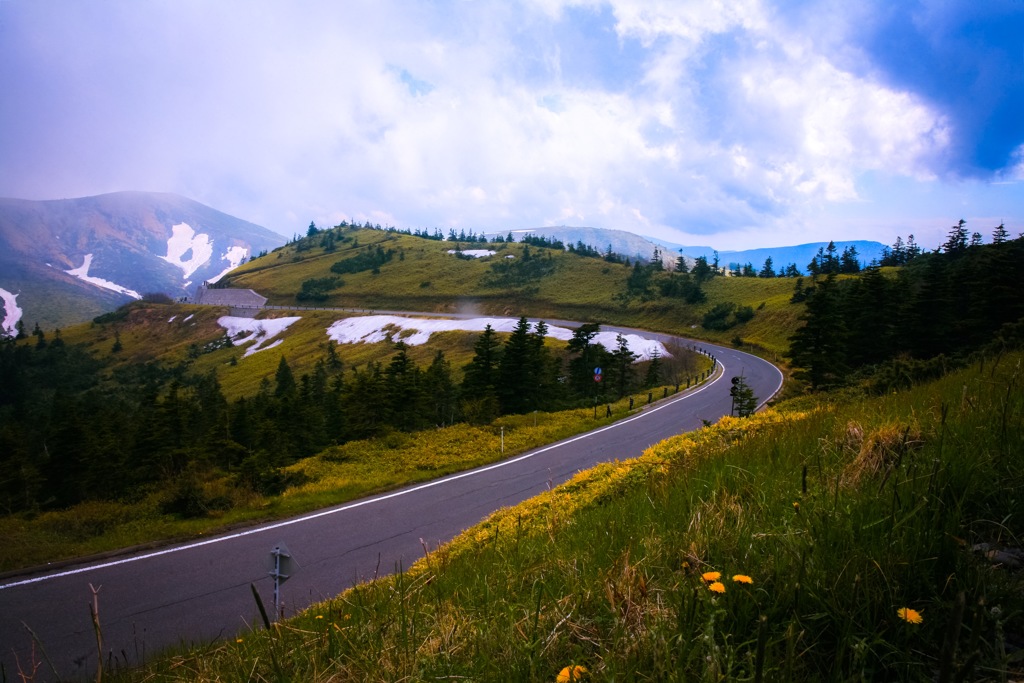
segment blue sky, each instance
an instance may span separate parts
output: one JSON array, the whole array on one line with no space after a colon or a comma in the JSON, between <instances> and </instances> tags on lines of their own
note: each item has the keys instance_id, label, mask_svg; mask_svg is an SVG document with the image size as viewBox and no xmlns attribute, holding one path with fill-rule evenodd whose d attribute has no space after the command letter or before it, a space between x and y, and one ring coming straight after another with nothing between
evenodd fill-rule
<instances>
[{"instance_id":1,"label":"blue sky","mask_svg":"<svg viewBox=\"0 0 1024 683\"><path fill-rule=\"evenodd\" d=\"M687 244L739 249L827 240L874 239L887 243L913 232L921 245L934 248L961 217L987 238L1002 220L1013 235L1024 231L1024 0L919 2L587 0L268 1L264 0L0 0L0 196L43 199L83 196L128 189L176 192L287 235L344 218L407 227L503 230L561 224L622 229Z\"/></svg>"}]
</instances>

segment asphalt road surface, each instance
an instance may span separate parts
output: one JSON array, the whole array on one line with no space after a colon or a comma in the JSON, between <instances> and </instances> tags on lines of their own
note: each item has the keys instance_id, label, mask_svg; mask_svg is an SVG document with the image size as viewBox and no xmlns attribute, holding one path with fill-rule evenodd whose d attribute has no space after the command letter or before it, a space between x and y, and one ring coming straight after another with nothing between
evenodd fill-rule
<instances>
[{"instance_id":1,"label":"asphalt road surface","mask_svg":"<svg viewBox=\"0 0 1024 683\"><path fill-rule=\"evenodd\" d=\"M97 646L89 606L93 600L91 586L97 587L104 657L137 665L169 646L229 637L262 623L249 584L255 584L269 610L273 604L273 581L269 574L272 548L283 542L298 565L281 589L281 603L290 615L317 601L332 597L356 583L410 565L423 554L423 542L432 548L448 540L500 507L513 505L561 483L597 463L639 456L645 448L675 434L693 430L730 412L730 377L743 374L762 404L780 388L783 375L770 363L732 349L682 340L716 357L720 369L713 382L654 403L628 419L491 465L291 519L153 551L20 575L0 582L0 680L18 680L38 665L36 680L70 679L89 679L96 671ZM643 333L667 341L670 336ZM579 325L562 321L547 321L552 324Z\"/></svg>"}]
</instances>

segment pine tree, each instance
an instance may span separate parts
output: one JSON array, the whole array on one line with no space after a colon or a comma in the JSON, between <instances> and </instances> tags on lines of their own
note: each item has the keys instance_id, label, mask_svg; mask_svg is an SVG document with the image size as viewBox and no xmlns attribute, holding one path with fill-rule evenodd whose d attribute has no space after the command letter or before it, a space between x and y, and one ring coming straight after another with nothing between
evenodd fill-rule
<instances>
[{"instance_id":1,"label":"pine tree","mask_svg":"<svg viewBox=\"0 0 1024 683\"><path fill-rule=\"evenodd\" d=\"M581 398L593 395L595 390L593 376L594 368L601 367L606 352L602 345L593 343L593 340L600 331L600 326L596 323L585 323L575 330L567 345L568 352L576 356L569 361L569 384L574 393ZM598 387L599 392L604 387Z\"/></svg>"},{"instance_id":2,"label":"pine tree","mask_svg":"<svg viewBox=\"0 0 1024 683\"><path fill-rule=\"evenodd\" d=\"M453 424L458 421L459 390L453 379L450 364L445 358L443 351L438 350L435 355L433 361L424 374L424 390L431 408L430 414L434 423L438 426L443 426Z\"/></svg>"},{"instance_id":3,"label":"pine tree","mask_svg":"<svg viewBox=\"0 0 1024 683\"><path fill-rule=\"evenodd\" d=\"M519 321L503 347L498 368L498 383L495 387L502 413L524 413L536 407L537 370L532 353L533 347L529 332L531 326L524 315Z\"/></svg>"},{"instance_id":4,"label":"pine tree","mask_svg":"<svg viewBox=\"0 0 1024 683\"><path fill-rule=\"evenodd\" d=\"M626 338L619 333L616 337L616 348L611 354L610 379L615 386L616 397L620 398L628 393L632 388L634 376L633 363L637 357L630 349Z\"/></svg>"},{"instance_id":5,"label":"pine tree","mask_svg":"<svg viewBox=\"0 0 1024 683\"><path fill-rule=\"evenodd\" d=\"M280 399L294 394L296 390L296 383L292 372L284 356L282 354L275 375L275 385L274 396Z\"/></svg>"},{"instance_id":6,"label":"pine tree","mask_svg":"<svg viewBox=\"0 0 1024 683\"><path fill-rule=\"evenodd\" d=\"M818 284L807 298L805 312L799 319L805 323L790 338L789 358L800 370L795 374L799 378L808 380L813 390L842 384L847 370L845 348L845 326L841 315L834 276L830 275Z\"/></svg>"},{"instance_id":7,"label":"pine tree","mask_svg":"<svg viewBox=\"0 0 1024 683\"><path fill-rule=\"evenodd\" d=\"M968 244L968 234L966 226L966 221L961 218L957 225L952 226L945 242L942 246L942 250L948 254L959 254L967 250Z\"/></svg>"},{"instance_id":8,"label":"pine tree","mask_svg":"<svg viewBox=\"0 0 1024 683\"><path fill-rule=\"evenodd\" d=\"M741 417L749 417L756 410L757 404L757 399L752 389L746 381L744 376L733 376L731 380L732 385L730 392L732 403L731 414Z\"/></svg>"},{"instance_id":9,"label":"pine tree","mask_svg":"<svg viewBox=\"0 0 1024 683\"><path fill-rule=\"evenodd\" d=\"M383 404L385 420L399 430L412 431L426 424L423 414L424 395L421 379L421 372L408 356L406 343L400 341L395 344L395 353L384 372L384 393Z\"/></svg>"},{"instance_id":10,"label":"pine tree","mask_svg":"<svg viewBox=\"0 0 1024 683\"><path fill-rule=\"evenodd\" d=\"M1006 229L1002 221L1000 225L995 228L993 233L992 244L996 245L1005 243L1008 239L1009 233Z\"/></svg>"},{"instance_id":11,"label":"pine tree","mask_svg":"<svg viewBox=\"0 0 1024 683\"><path fill-rule=\"evenodd\" d=\"M499 381L498 370L501 356L500 343L492 327L488 324L474 345L474 357L470 363L464 367L463 381L460 390L463 401L463 410L469 420L477 422L489 422L499 413L500 407L496 389Z\"/></svg>"},{"instance_id":12,"label":"pine tree","mask_svg":"<svg viewBox=\"0 0 1024 683\"><path fill-rule=\"evenodd\" d=\"M648 364L643 384L645 388L652 388L660 385L662 380L662 360L659 352L655 349Z\"/></svg>"}]
</instances>

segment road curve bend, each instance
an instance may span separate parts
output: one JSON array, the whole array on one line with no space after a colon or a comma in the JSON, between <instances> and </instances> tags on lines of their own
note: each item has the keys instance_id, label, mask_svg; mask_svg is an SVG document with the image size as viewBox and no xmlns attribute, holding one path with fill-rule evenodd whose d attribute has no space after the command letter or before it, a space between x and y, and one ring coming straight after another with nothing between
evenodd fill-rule
<instances>
[{"instance_id":1,"label":"road curve bend","mask_svg":"<svg viewBox=\"0 0 1024 683\"><path fill-rule=\"evenodd\" d=\"M137 664L170 645L206 642L233 635L261 622L249 584L256 584L266 605L273 605L273 582L269 575L270 550L283 542L298 565L280 591L287 615L335 595L361 581L408 566L423 555L423 541L432 547L447 541L500 507L513 505L564 482L580 471L602 462L639 456L648 446L730 413L729 378L742 373L763 404L782 387L782 373L766 360L729 348L680 338L680 342L714 356L721 367L711 382L660 401L619 422L486 466L278 522L100 562L23 575L0 584L0 664L10 680L42 660L40 644L62 680L90 678L96 671L97 648L89 608L92 598L91 585L98 588L105 658ZM35 680L54 678L49 665L42 664ZM670 335L642 333L668 343ZM550 324L575 326L580 323L548 320ZM631 329L603 326L604 330L638 332Z\"/></svg>"}]
</instances>

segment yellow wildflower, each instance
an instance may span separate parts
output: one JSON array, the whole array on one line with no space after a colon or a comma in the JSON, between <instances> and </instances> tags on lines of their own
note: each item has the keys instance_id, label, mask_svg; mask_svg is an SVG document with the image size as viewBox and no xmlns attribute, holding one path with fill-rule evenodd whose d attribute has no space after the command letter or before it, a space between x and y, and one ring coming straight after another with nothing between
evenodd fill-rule
<instances>
[{"instance_id":1,"label":"yellow wildflower","mask_svg":"<svg viewBox=\"0 0 1024 683\"><path fill-rule=\"evenodd\" d=\"M753 579L747 575L737 574L732 577L732 580L737 583L749 584L753 584Z\"/></svg>"},{"instance_id":2,"label":"yellow wildflower","mask_svg":"<svg viewBox=\"0 0 1024 683\"><path fill-rule=\"evenodd\" d=\"M702 574L702 579L707 582L711 582L718 581L721 577L721 573L717 571L710 571Z\"/></svg>"},{"instance_id":3,"label":"yellow wildflower","mask_svg":"<svg viewBox=\"0 0 1024 683\"><path fill-rule=\"evenodd\" d=\"M316 615L315 619L322 620L324 618L323 615Z\"/></svg>"},{"instance_id":4,"label":"yellow wildflower","mask_svg":"<svg viewBox=\"0 0 1024 683\"><path fill-rule=\"evenodd\" d=\"M237 638L236 641L236 643L242 643L243 641L243 639L241 638Z\"/></svg>"},{"instance_id":5,"label":"yellow wildflower","mask_svg":"<svg viewBox=\"0 0 1024 683\"><path fill-rule=\"evenodd\" d=\"M557 676L556 681L558 683L565 683L582 681L583 677L587 675L588 671L586 668L580 665L571 665L563 668Z\"/></svg>"},{"instance_id":6,"label":"yellow wildflower","mask_svg":"<svg viewBox=\"0 0 1024 683\"><path fill-rule=\"evenodd\" d=\"M919 624L923 622L923 618L922 613L911 608L902 607L897 610L897 614L899 618L911 624Z\"/></svg>"},{"instance_id":7,"label":"yellow wildflower","mask_svg":"<svg viewBox=\"0 0 1024 683\"><path fill-rule=\"evenodd\" d=\"M716 593L722 594L725 592L725 588L724 584L719 581L715 581L708 586L709 590Z\"/></svg>"}]
</instances>

